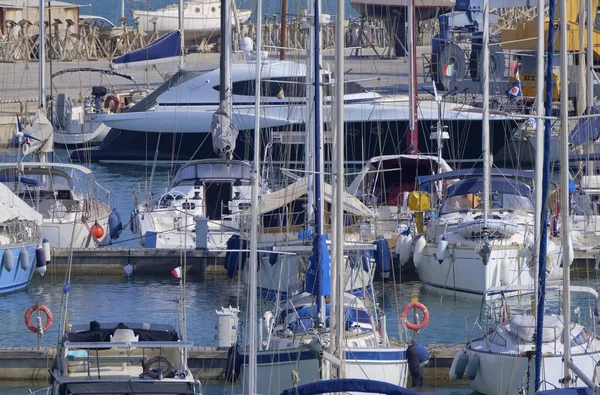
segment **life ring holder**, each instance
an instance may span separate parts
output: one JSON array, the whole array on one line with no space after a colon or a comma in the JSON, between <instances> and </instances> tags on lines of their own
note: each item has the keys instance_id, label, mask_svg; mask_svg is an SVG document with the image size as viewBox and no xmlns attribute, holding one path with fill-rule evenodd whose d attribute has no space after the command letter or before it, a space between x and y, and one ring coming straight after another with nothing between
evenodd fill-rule
<instances>
[{"instance_id":1,"label":"life ring holder","mask_svg":"<svg viewBox=\"0 0 600 395\"><path fill-rule=\"evenodd\" d=\"M30 331L34 333L38 333L39 328L31 323L31 316L36 310L44 314L47 319L42 327L42 333L47 331L52 325L53 321L53 316L51 310L47 307L40 304L39 306L36 304L27 309L24 316L25 325Z\"/></svg>"},{"instance_id":2,"label":"life ring holder","mask_svg":"<svg viewBox=\"0 0 600 395\"><path fill-rule=\"evenodd\" d=\"M104 108L110 110L108 111L115 114L118 110L120 105L120 101L118 97L116 95L112 94L106 97L104 101Z\"/></svg>"},{"instance_id":3,"label":"life ring holder","mask_svg":"<svg viewBox=\"0 0 600 395\"><path fill-rule=\"evenodd\" d=\"M426 327L428 323L429 319L429 314L428 310L425 305L417 301L412 301L406 305L401 312L401 316L404 320L407 328L416 332ZM422 321L418 323L412 323L407 320L408 313L412 309L417 309L422 311L424 317Z\"/></svg>"},{"instance_id":4,"label":"life ring holder","mask_svg":"<svg viewBox=\"0 0 600 395\"><path fill-rule=\"evenodd\" d=\"M143 364L143 375L155 379L160 379L167 376L172 372L174 367L173 363L166 358L162 356L157 356L152 358ZM166 369L162 371L162 375L160 372L155 372L151 369L152 365L157 363L166 365Z\"/></svg>"}]
</instances>

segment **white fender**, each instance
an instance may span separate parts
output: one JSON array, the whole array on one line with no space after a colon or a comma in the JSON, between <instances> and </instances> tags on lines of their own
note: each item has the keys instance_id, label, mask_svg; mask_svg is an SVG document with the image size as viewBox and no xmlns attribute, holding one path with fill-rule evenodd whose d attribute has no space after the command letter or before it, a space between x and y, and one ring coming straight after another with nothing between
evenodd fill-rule
<instances>
[{"instance_id":1,"label":"white fender","mask_svg":"<svg viewBox=\"0 0 600 395\"><path fill-rule=\"evenodd\" d=\"M25 271L27 271L30 265L28 252L24 247L20 252L19 257L19 261L21 268Z\"/></svg>"},{"instance_id":2,"label":"white fender","mask_svg":"<svg viewBox=\"0 0 600 395\"><path fill-rule=\"evenodd\" d=\"M465 373L467 379L471 381L475 380L477 376L479 368L479 357L476 353L469 358Z\"/></svg>"},{"instance_id":3,"label":"white fender","mask_svg":"<svg viewBox=\"0 0 600 395\"><path fill-rule=\"evenodd\" d=\"M421 236L416 240L415 247L413 255L413 261L416 268L420 265L423 259L427 243L424 236Z\"/></svg>"},{"instance_id":4,"label":"white fender","mask_svg":"<svg viewBox=\"0 0 600 395\"><path fill-rule=\"evenodd\" d=\"M45 274L47 270L47 266L45 264L44 266L36 267L37 272L39 273L42 278Z\"/></svg>"},{"instance_id":5,"label":"white fender","mask_svg":"<svg viewBox=\"0 0 600 395\"><path fill-rule=\"evenodd\" d=\"M446 256L446 251L448 246L448 242L445 236L442 236L438 244L436 255L437 259L440 264L445 260Z\"/></svg>"},{"instance_id":6,"label":"white fender","mask_svg":"<svg viewBox=\"0 0 600 395\"><path fill-rule=\"evenodd\" d=\"M458 360L460 356L463 352L463 350L460 350L456 352L451 365L449 372L449 378L451 382L456 380L457 379L456 372L456 367Z\"/></svg>"},{"instance_id":7,"label":"white fender","mask_svg":"<svg viewBox=\"0 0 600 395\"><path fill-rule=\"evenodd\" d=\"M46 262L46 264L49 264L51 261L51 255L50 244L48 240L46 239L44 239L42 245L43 251L44 249L44 254Z\"/></svg>"},{"instance_id":8,"label":"white fender","mask_svg":"<svg viewBox=\"0 0 600 395\"><path fill-rule=\"evenodd\" d=\"M5 269L10 272L13 268L14 264L13 260L14 260L12 251L10 249L6 249L8 250L5 250L2 258L2 264Z\"/></svg>"},{"instance_id":9,"label":"white fender","mask_svg":"<svg viewBox=\"0 0 600 395\"><path fill-rule=\"evenodd\" d=\"M412 248L413 244L413 238L411 232L402 232L399 236L396 245L396 253L399 257L399 262L401 266L406 264L410 258Z\"/></svg>"}]
</instances>

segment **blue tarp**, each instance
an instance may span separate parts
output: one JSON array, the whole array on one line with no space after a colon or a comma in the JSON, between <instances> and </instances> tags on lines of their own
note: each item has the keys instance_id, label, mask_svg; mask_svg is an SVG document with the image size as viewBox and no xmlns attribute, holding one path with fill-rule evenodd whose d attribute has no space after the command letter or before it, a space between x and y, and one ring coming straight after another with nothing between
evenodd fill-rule
<instances>
[{"instance_id":1,"label":"blue tarp","mask_svg":"<svg viewBox=\"0 0 600 395\"><path fill-rule=\"evenodd\" d=\"M483 168L474 168L472 169L464 169L446 172L440 174L418 177L419 184L429 183L435 181L447 179L459 179L473 177L479 177L483 176ZM530 180L534 181L535 175L533 171L492 168L490 172L492 176L500 176L508 178L517 178Z\"/></svg>"},{"instance_id":2,"label":"blue tarp","mask_svg":"<svg viewBox=\"0 0 600 395\"><path fill-rule=\"evenodd\" d=\"M182 55L181 44L181 36L179 31L173 31L162 36L143 48L136 50L115 58L111 61L111 66L116 69L146 65L159 63L170 58L179 57Z\"/></svg>"},{"instance_id":3,"label":"blue tarp","mask_svg":"<svg viewBox=\"0 0 600 395\"><path fill-rule=\"evenodd\" d=\"M536 392L537 395L544 395L542 394L549 395L594 395L593 391L587 387L577 387L575 388L562 388L543 391Z\"/></svg>"},{"instance_id":4,"label":"blue tarp","mask_svg":"<svg viewBox=\"0 0 600 395\"><path fill-rule=\"evenodd\" d=\"M491 181L491 190L493 193L508 194L512 194L522 196L531 197L531 191L528 186L520 182L498 178L493 178ZM446 197L466 195L469 194L477 194L483 192L483 179L479 178L472 178L455 183L449 186L446 192Z\"/></svg>"},{"instance_id":5,"label":"blue tarp","mask_svg":"<svg viewBox=\"0 0 600 395\"><path fill-rule=\"evenodd\" d=\"M305 291L314 295L321 296L326 296L330 295L330 271L331 261L326 241L327 237L324 235L315 235L313 243L313 255L309 258L310 264L306 274L305 285Z\"/></svg>"},{"instance_id":6,"label":"blue tarp","mask_svg":"<svg viewBox=\"0 0 600 395\"><path fill-rule=\"evenodd\" d=\"M19 177L15 175L0 174L0 182L8 182L12 183L19 182L26 185L34 186L38 186L39 182L36 180L31 178L23 177Z\"/></svg>"},{"instance_id":7,"label":"blue tarp","mask_svg":"<svg viewBox=\"0 0 600 395\"><path fill-rule=\"evenodd\" d=\"M600 117L596 116L595 117L585 118L581 118L571 132L570 137L570 142L575 146L580 146L590 142L597 141L600 137ZM585 111L584 115L590 115L599 114L599 111L593 107Z\"/></svg>"},{"instance_id":8,"label":"blue tarp","mask_svg":"<svg viewBox=\"0 0 600 395\"><path fill-rule=\"evenodd\" d=\"M363 379L338 379L332 380L319 381L284 390L280 395L312 395L330 393L350 392L375 393L394 395L417 395L415 392L393 384L378 381Z\"/></svg>"}]
</instances>

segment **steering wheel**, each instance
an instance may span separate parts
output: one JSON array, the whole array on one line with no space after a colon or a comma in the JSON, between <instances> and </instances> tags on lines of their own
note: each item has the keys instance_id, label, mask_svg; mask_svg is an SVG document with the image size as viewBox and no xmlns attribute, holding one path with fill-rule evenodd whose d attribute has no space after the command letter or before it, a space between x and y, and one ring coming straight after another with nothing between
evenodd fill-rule
<instances>
[{"instance_id":1,"label":"steering wheel","mask_svg":"<svg viewBox=\"0 0 600 395\"><path fill-rule=\"evenodd\" d=\"M187 199L187 195L180 191L173 191L173 190L167 192L160 197L159 202L159 207L167 207L172 205L171 201L172 202L178 202L176 201Z\"/></svg>"}]
</instances>

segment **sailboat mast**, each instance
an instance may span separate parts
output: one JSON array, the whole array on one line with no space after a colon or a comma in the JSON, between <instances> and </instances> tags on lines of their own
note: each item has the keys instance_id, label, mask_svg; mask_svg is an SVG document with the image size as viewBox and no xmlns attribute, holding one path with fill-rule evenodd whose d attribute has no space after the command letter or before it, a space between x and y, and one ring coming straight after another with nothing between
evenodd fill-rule
<instances>
[{"instance_id":1,"label":"sailboat mast","mask_svg":"<svg viewBox=\"0 0 600 395\"><path fill-rule=\"evenodd\" d=\"M335 147L334 151L335 161L335 187L334 200L332 205L333 219L333 249L334 263L332 267L333 288L331 304L333 309L332 316L332 343L334 352L337 346L336 355L342 362L338 369L337 379L345 377L344 366L344 326L344 278L345 270L343 248L344 243L343 210L344 172L344 114L343 110L344 100L344 71L345 63L344 55L345 41L344 36L345 0L337 0L337 9L335 37L336 46L335 51L335 95L334 99L335 109L335 139Z\"/></svg>"},{"instance_id":2,"label":"sailboat mast","mask_svg":"<svg viewBox=\"0 0 600 395\"><path fill-rule=\"evenodd\" d=\"M256 58L255 81L257 88L255 94L255 106L254 155L252 177L251 202L252 211L251 216L250 248L249 287L249 299L250 307L249 320L250 324L249 355L249 382L248 394L253 395L257 393L256 385L257 375L257 329L258 321L257 302L258 236L258 207L260 163L261 154L260 151L261 144L260 139L260 109L261 93L260 89L261 83L261 58L262 36L261 28L262 24L262 1L258 0L256 7L257 28L256 39Z\"/></svg>"},{"instance_id":3,"label":"sailboat mast","mask_svg":"<svg viewBox=\"0 0 600 395\"><path fill-rule=\"evenodd\" d=\"M178 15L178 21L181 43L180 41L181 49L181 54L178 65L180 69L183 69L185 65L184 54L185 54L184 23L184 0L179 0Z\"/></svg>"},{"instance_id":4,"label":"sailboat mast","mask_svg":"<svg viewBox=\"0 0 600 395\"><path fill-rule=\"evenodd\" d=\"M542 119L538 118L536 121L536 147L537 147L535 159L535 209L534 232L534 252L533 256L535 268L533 281L534 287L534 312L536 311L538 300L538 277L541 235L541 218L543 197L542 197L544 149L544 125ZM539 118L544 112L544 103L542 99L544 92L544 40L540 38L537 42L536 62L537 60L536 79L536 114ZM538 37L544 37L545 33L545 19L544 21L545 0L538 0L538 16L537 27Z\"/></svg>"},{"instance_id":5,"label":"sailboat mast","mask_svg":"<svg viewBox=\"0 0 600 395\"><path fill-rule=\"evenodd\" d=\"M409 154L418 154L418 137L417 114L417 78L416 45L415 0L410 0L410 3L408 7L408 24L409 74L410 78L409 85L409 106L410 110L409 121L409 130L407 142L407 150Z\"/></svg>"},{"instance_id":6,"label":"sailboat mast","mask_svg":"<svg viewBox=\"0 0 600 395\"><path fill-rule=\"evenodd\" d=\"M483 181L483 224L485 231L488 227L488 219L491 175L490 170L491 163L490 150L489 111L489 34L490 30L489 21L489 0L483 0L483 21L482 44L482 51L483 57L482 72L483 76L482 81L483 102L482 123L482 142L483 164L484 174Z\"/></svg>"},{"instance_id":7,"label":"sailboat mast","mask_svg":"<svg viewBox=\"0 0 600 395\"><path fill-rule=\"evenodd\" d=\"M324 234L324 204L323 181L323 166L324 156L323 149L324 141L323 137L322 110L321 57L321 33L320 29L321 1L315 0L314 5L314 110L314 121L315 129L314 150L315 160L314 177L315 199L314 203L315 207L314 219L315 237L318 243L321 243L321 238ZM325 310L324 297L320 295L317 298L317 305L323 325L325 322ZM321 265L321 254L316 254L317 264L318 269ZM322 290L322 284L318 284L319 289Z\"/></svg>"},{"instance_id":8,"label":"sailboat mast","mask_svg":"<svg viewBox=\"0 0 600 395\"><path fill-rule=\"evenodd\" d=\"M220 78L221 82L220 97L220 106L224 106L225 113L230 115L232 112L232 104L229 98L231 93L230 91L232 83L231 68L231 50L232 40L231 17L231 0L221 0L221 46L220 50L221 54L220 59ZM257 47L257 67L259 63L260 52L260 47ZM256 89L257 93L260 89ZM258 87L261 85L255 85Z\"/></svg>"},{"instance_id":9,"label":"sailboat mast","mask_svg":"<svg viewBox=\"0 0 600 395\"><path fill-rule=\"evenodd\" d=\"M546 261L548 233L548 204L550 173L550 145L552 126L552 121L548 117L544 122L543 152L542 181L540 187L542 188L540 217L535 219L540 223L539 229L540 233L539 241L538 272L537 309L536 334L541 334L544 329L545 292L546 284ZM548 29L547 49L546 54L547 56L545 78L545 98L544 103L546 117L552 116L553 70L555 28ZM542 367L542 335L536 336L535 381L535 389L536 391L541 387ZM556 5L555 0L549 0L549 20L553 27L555 17L555 11ZM538 33L540 28L539 24L545 25L543 11L538 16ZM538 100L541 100L541 96L538 96Z\"/></svg>"},{"instance_id":10,"label":"sailboat mast","mask_svg":"<svg viewBox=\"0 0 600 395\"><path fill-rule=\"evenodd\" d=\"M570 384L566 377L568 377L570 357L570 314L571 310L570 303L570 264L572 260L570 244L569 209L569 154L568 139L569 135L568 122L568 78L567 69L568 65L567 40L567 7L566 0L560 0L560 76L561 80L560 93L561 142L560 149L560 192L561 214L561 227L563 262L563 312L565 324L563 328L564 349L563 354L565 381L564 379L563 386L568 388Z\"/></svg>"},{"instance_id":11,"label":"sailboat mast","mask_svg":"<svg viewBox=\"0 0 600 395\"><path fill-rule=\"evenodd\" d=\"M44 24L45 12L45 0L39 0L39 33L38 37L39 43L38 53L39 65L39 108L44 109L46 105L45 100L45 28Z\"/></svg>"},{"instance_id":12,"label":"sailboat mast","mask_svg":"<svg viewBox=\"0 0 600 395\"><path fill-rule=\"evenodd\" d=\"M586 0L587 18L587 37L586 66L587 100L588 109L594 106L594 98L593 53L593 44L594 18L597 16L593 9L592 0ZM583 48L579 49L583 51ZM589 174L595 174L595 172Z\"/></svg>"}]
</instances>

